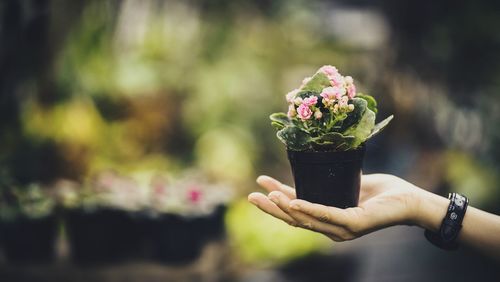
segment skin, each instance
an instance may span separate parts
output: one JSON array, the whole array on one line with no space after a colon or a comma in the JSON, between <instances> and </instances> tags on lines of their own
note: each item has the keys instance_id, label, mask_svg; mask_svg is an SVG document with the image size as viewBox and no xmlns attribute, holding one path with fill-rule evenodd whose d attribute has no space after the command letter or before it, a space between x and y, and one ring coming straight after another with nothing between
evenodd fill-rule
<instances>
[{"instance_id":1,"label":"skin","mask_svg":"<svg viewBox=\"0 0 500 282\"><path fill-rule=\"evenodd\" d=\"M339 242L354 239L383 228L396 225L415 225L435 232L439 230L449 204L449 200L420 188L396 176L384 174L374 174L370 175L363 175L358 207L343 209L316 204L301 200L296 198L294 189L269 176L261 176L257 178L257 183L268 191L268 195L256 192L249 195L247 200L263 211L293 226L299 227L321 233L333 240ZM500 216L494 215L469 206L464 218L458 240L494 257L500 259Z\"/></svg>"}]
</instances>

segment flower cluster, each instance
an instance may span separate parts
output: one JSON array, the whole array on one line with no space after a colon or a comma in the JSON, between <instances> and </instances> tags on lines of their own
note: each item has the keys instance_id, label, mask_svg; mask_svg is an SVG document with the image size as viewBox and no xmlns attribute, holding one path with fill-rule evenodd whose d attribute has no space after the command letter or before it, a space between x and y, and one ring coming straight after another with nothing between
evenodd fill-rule
<instances>
[{"instance_id":1,"label":"flower cluster","mask_svg":"<svg viewBox=\"0 0 500 282\"><path fill-rule=\"evenodd\" d=\"M358 93L352 76L342 76L334 66L327 65L320 68L313 76L305 78L299 88L289 92L286 96L288 107L288 113L275 113L270 116L271 124L278 130L277 137L286 145L289 150L298 151L343 151L355 149L377 134L389 123L394 116L390 116L378 124L375 124L377 109L377 103L372 96Z\"/></svg>"},{"instance_id":2,"label":"flower cluster","mask_svg":"<svg viewBox=\"0 0 500 282\"><path fill-rule=\"evenodd\" d=\"M175 178L167 177L160 175L153 176L149 185L152 189L150 195L151 204L150 209L156 213L173 213L185 215L195 215L208 214L214 211L218 206L227 204L232 198L232 192L227 185L219 184L215 184L210 182L203 174L198 171L188 171L179 177Z\"/></svg>"},{"instance_id":3,"label":"flower cluster","mask_svg":"<svg viewBox=\"0 0 500 282\"><path fill-rule=\"evenodd\" d=\"M208 180L200 171L186 171L181 176L173 177L167 174L148 171L139 171L126 176L107 169L96 174L82 187L68 181L59 181L56 185L56 193L58 200L64 207L72 209L81 208L85 210L110 209L123 210L133 212L145 212L153 214L172 213L187 215L199 215L212 213L218 206L227 204L232 198L231 190L226 185L214 184Z\"/></svg>"},{"instance_id":4,"label":"flower cluster","mask_svg":"<svg viewBox=\"0 0 500 282\"><path fill-rule=\"evenodd\" d=\"M334 66L326 65L318 69L317 73L321 73L325 75L329 82L327 86L323 88L319 96L311 95L304 97L300 97L301 91L305 89L314 77L308 77L303 80L300 88L292 90L286 95L286 99L289 104L287 116L290 118L298 117L303 122L313 118L317 120L321 119L324 115L322 111L328 111L336 115L339 114L352 112L354 109L354 105L349 103L356 95L356 88L352 76L342 76Z\"/></svg>"}]
</instances>

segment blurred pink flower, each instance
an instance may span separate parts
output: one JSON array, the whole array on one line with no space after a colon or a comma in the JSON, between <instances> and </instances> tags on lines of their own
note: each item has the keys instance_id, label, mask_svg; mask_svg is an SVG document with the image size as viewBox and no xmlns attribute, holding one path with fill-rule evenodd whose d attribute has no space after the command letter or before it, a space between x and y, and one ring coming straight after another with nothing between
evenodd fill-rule
<instances>
[{"instance_id":1,"label":"blurred pink flower","mask_svg":"<svg viewBox=\"0 0 500 282\"><path fill-rule=\"evenodd\" d=\"M298 107L297 112L298 117L303 121L310 119L312 115L313 114L311 110L307 105L303 103Z\"/></svg>"},{"instance_id":2,"label":"blurred pink flower","mask_svg":"<svg viewBox=\"0 0 500 282\"><path fill-rule=\"evenodd\" d=\"M347 76L345 77L345 81L347 92L347 94L349 98L350 99L354 98L356 94L356 87L354 84L353 78L351 76Z\"/></svg>"},{"instance_id":3,"label":"blurred pink flower","mask_svg":"<svg viewBox=\"0 0 500 282\"><path fill-rule=\"evenodd\" d=\"M316 105L318 98L317 96L312 95L308 97L303 100L304 101L302 102L308 106L312 106Z\"/></svg>"},{"instance_id":4,"label":"blurred pink flower","mask_svg":"<svg viewBox=\"0 0 500 282\"><path fill-rule=\"evenodd\" d=\"M356 95L356 86L353 84L349 84L347 87L347 94L349 98L350 99L354 98Z\"/></svg>"},{"instance_id":5,"label":"blurred pink flower","mask_svg":"<svg viewBox=\"0 0 500 282\"><path fill-rule=\"evenodd\" d=\"M345 80L343 76L337 73L337 74L328 77L330 80L332 86L337 87L343 87L345 82Z\"/></svg>"},{"instance_id":6,"label":"blurred pink flower","mask_svg":"<svg viewBox=\"0 0 500 282\"><path fill-rule=\"evenodd\" d=\"M332 76L339 73L336 67L329 65L324 65L317 71L320 72L321 72L327 75L328 76Z\"/></svg>"},{"instance_id":7,"label":"blurred pink flower","mask_svg":"<svg viewBox=\"0 0 500 282\"><path fill-rule=\"evenodd\" d=\"M202 193L198 187L192 187L188 193L188 198L191 203L198 203L200 201L202 194Z\"/></svg>"},{"instance_id":8,"label":"blurred pink flower","mask_svg":"<svg viewBox=\"0 0 500 282\"><path fill-rule=\"evenodd\" d=\"M291 91L286 94L286 101L290 103L292 103L292 102L299 91L299 89L295 89Z\"/></svg>"}]
</instances>

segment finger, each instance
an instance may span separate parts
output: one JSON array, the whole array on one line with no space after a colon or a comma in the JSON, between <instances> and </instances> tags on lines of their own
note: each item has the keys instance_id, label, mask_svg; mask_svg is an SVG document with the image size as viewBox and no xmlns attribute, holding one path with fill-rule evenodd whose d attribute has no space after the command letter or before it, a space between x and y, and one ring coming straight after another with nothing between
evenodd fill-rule
<instances>
[{"instance_id":1,"label":"finger","mask_svg":"<svg viewBox=\"0 0 500 282\"><path fill-rule=\"evenodd\" d=\"M290 202L290 209L300 211L309 215L317 219L322 222L325 222L344 227L348 227L351 226L359 220L354 215L360 213L355 209L360 209L357 207L353 208L343 209L312 203L302 200L294 200Z\"/></svg>"},{"instance_id":2,"label":"finger","mask_svg":"<svg viewBox=\"0 0 500 282\"><path fill-rule=\"evenodd\" d=\"M296 194L295 189L282 183L277 180L273 178L268 176L262 175L257 178L257 183L264 188L270 192L275 191L279 191L285 194L288 198L292 199L296 199Z\"/></svg>"},{"instance_id":3,"label":"finger","mask_svg":"<svg viewBox=\"0 0 500 282\"><path fill-rule=\"evenodd\" d=\"M340 240L342 238L338 235L345 235L345 231L343 228L322 222L315 218L309 215L297 210L290 209L290 202L291 200L282 193L277 191L272 191L268 196L282 211L286 213L295 220L299 227L333 236L332 239Z\"/></svg>"},{"instance_id":4,"label":"finger","mask_svg":"<svg viewBox=\"0 0 500 282\"><path fill-rule=\"evenodd\" d=\"M256 206L261 210L266 213L270 214L270 215L282 220L291 225L296 225L296 223L294 219L284 212L275 204L267 198L264 194L260 193L251 193L248 197L248 201Z\"/></svg>"}]
</instances>

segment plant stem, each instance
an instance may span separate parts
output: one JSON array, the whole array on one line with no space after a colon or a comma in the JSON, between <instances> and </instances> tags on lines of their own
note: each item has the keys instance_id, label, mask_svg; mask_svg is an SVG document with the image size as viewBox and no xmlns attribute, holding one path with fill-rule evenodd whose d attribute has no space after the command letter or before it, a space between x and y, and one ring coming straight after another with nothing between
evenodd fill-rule
<instances>
[{"instance_id":1,"label":"plant stem","mask_svg":"<svg viewBox=\"0 0 500 282\"><path fill-rule=\"evenodd\" d=\"M337 121L337 117L336 116L333 120L332 117L333 119L333 115L334 114L330 115L330 121L328 125L327 126L327 132L329 132L333 126L337 123L338 119Z\"/></svg>"},{"instance_id":2,"label":"plant stem","mask_svg":"<svg viewBox=\"0 0 500 282\"><path fill-rule=\"evenodd\" d=\"M310 129L309 128L307 124L307 121L303 121L303 124L306 129Z\"/></svg>"}]
</instances>

